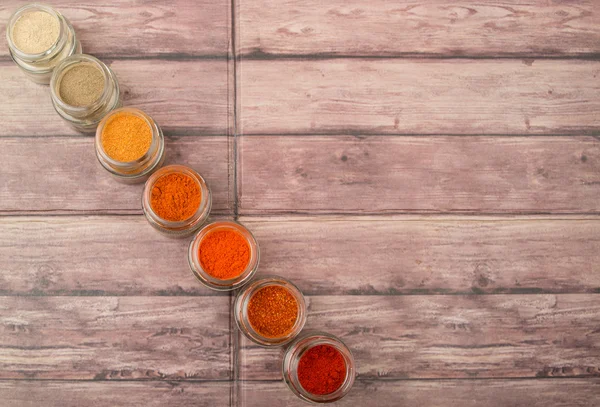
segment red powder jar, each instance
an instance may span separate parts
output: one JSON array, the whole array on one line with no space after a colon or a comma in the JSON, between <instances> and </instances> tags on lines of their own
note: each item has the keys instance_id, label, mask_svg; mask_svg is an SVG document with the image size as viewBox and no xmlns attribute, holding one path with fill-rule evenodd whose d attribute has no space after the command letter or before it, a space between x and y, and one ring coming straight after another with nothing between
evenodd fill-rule
<instances>
[{"instance_id":1,"label":"red powder jar","mask_svg":"<svg viewBox=\"0 0 600 407\"><path fill-rule=\"evenodd\" d=\"M290 342L297 337L305 325L307 313L306 302L300 290L292 282L277 276L270 276L256 279L242 289L236 299L234 307L234 315L240 331L249 339L255 343L265 347L282 346ZM286 318L286 314L295 315L295 318Z\"/></svg>"},{"instance_id":2,"label":"red powder jar","mask_svg":"<svg viewBox=\"0 0 600 407\"><path fill-rule=\"evenodd\" d=\"M203 227L194 238L189 247L188 260L191 271L200 282L209 288L220 291L227 291L242 287L251 280L257 270L260 256L258 243L250 231L238 222L230 221L216 221ZM215 268L227 274L222 275L215 272ZM229 244L235 244L235 247L230 247Z\"/></svg>"},{"instance_id":3,"label":"red powder jar","mask_svg":"<svg viewBox=\"0 0 600 407\"><path fill-rule=\"evenodd\" d=\"M160 232L170 237L183 237L191 235L203 225L208 217L212 204L212 198L210 190L205 181L196 171L188 167L181 165L170 165L161 168L152 174L148 179L145 184L142 197L142 206L144 214L151 225ZM166 219L160 216L160 211L153 207L152 203L153 197L153 190L163 177L168 177L177 175L184 179L190 179L196 186L199 196L199 203L197 209L185 219L177 220L172 220Z\"/></svg>"},{"instance_id":4,"label":"red powder jar","mask_svg":"<svg viewBox=\"0 0 600 407\"><path fill-rule=\"evenodd\" d=\"M329 403L339 400L349 392L354 382L356 372L355 361L348 347L338 338L330 334L318 332L320 333L308 333L301 336L293 342L285 352L283 362L283 377L285 382L294 394L303 400L315 403Z\"/></svg>"}]
</instances>

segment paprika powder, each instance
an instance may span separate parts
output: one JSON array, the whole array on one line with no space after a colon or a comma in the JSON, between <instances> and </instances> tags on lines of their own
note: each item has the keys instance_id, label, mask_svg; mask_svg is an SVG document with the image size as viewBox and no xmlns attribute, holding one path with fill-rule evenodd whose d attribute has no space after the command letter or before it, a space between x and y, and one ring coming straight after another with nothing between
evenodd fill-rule
<instances>
[{"instance_id":1,"label":"paprika powder","mask_svg":"<svg viewBox=\"0 0 600 407\"><path fill-rule=\"evenodd\" d=\"M150 202L152 209L159 217L168 221L183 221L193 216L199 208L202 196L199 184L193 178L186 174L174 172L165 175L159 178L152 187Z\"/></svg>"},{"instance_id":2,"label":"paprika powder","mask_svg":"<svg viewBox=\"0 0 600 407\"><path fill-rule=\"evenodd\" d=\"M218 229L208 233L201 241L199 247L199 257L200 263L205 272L217 279L223 280L227 280L235 278L241 275L246 269L250 260L250 246L247 240L238 232L232 229Z\"/></svg>"},{"instance_id":3,"label":"paprika powder","mask_svg":"<svg viewBox=\"0 0 600 407\"><path fill-rule=\"evenodd\" d=\"M323 395L332 393L339 389L344 383L347 374L346 363L344 358L340 351L333 346L326 344L314 346L305 351L298 363L297 373L300 384L307 392L317 395Z\"/></svg>"}]
</instances>

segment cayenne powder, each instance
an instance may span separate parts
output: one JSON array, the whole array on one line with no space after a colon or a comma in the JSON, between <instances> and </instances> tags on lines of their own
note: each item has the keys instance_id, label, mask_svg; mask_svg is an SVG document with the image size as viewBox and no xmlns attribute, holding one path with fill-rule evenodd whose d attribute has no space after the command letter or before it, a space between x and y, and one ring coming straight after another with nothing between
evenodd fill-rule
<instances>
[{"instance_id":1,"label":"cayenne powder","mask_svg":"<svg viewBox=\"0 0 600 407\"><path fill-rule=\"evenodd\" d=\"M161 177L154 183L151 193L151 206L153 211L161 218L170 221L182 221L187 219L194 215L198 209L200 205L202 194L198 183L191 177L185 174L179 173L171 173Z\"/></svg>"},{"instance_id":2,"label":"cayenne powder","mask_svg":"<svg viewBox=\"0 0 600 407\"><path fill-rule=\"evenodd\" d=\"M283 337L291 331L295 324L298 316L298 304L295 298L286 288L278 286L272 285L261 288L249 299L248 310L248 320L253 328L260 334L266 337L275 338Z\"/></svg>"},{"instance_id":3,"label":"cayenne powder","mask_svg":"<svg viewBox=\"0 0 600 407\"><path fill-rule=\"evenodd\" d=\"M238 277L244 272L250 260L250 246L246 239L238 232L234 230L215 230L207 234L200 243L199 250L199 257L202 268L210 275L215 278L222 280L226 280Z\"/></svg>"},{"instance_id":4,"label":"cayenne powder","mask_svg":"<svg viewBox=\"0 0 600 407\"><path fill-rule=\"evenodd\" d=\"M325 345L317 345L307 350L302 356L299 361L297 371L299 381L303 388L308 392L317 395L322 395L329 394L339 389L343 384L346 378L346 363L342 354L334 346L323 344Z\"/></svg>"}]
</instances>

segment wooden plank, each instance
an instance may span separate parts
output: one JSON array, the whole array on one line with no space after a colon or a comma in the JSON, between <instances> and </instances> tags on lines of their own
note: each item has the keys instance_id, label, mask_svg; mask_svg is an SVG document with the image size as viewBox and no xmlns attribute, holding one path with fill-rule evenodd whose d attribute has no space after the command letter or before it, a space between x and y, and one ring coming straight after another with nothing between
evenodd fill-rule
<instances>
[{"instance_id":1,"label":"wooden plank","mask_svg":"<svg viewBox=\"0 0 600 407\"><path fill-rule=\"evenodd\" d=\"M0 379L65 379L90 380L179 379L221 380L230 378L229 298L224 297L0 297Z\"/></svg>"},{"instance_id":2,"label":"wooden plank","mask_svg":"<svg viewBox=\"0 0 600 407\"><path fill-rule=\"evenodd\" d=\"M191 273L187 260L188 242L163 236L150 227L144 216L111 216L89 217L76 216L28 217L0 217L0 268L0 295L105 295L122 295L195 296L221 294L202 286Z\"/></svg>"},{"instance_id":3,"label":"wooden plank","mask_svg":"<svg viewBox=\"0 0 600 407\"><path fill-rule=\"evenodd\" d=\"M429 137L273 136L242 137L238 145L239 157L238 189L241 214L287 213L391 213L395 212L528 213L597 213L600 209L600 143L598 137L469 137L447 136Z\"/></svg>"},{"instance_id":4,"label":"wooden plank","mask_svg":"<svg viewBox=\"0 0 600 407\"><path fill-rule=\"evenodd\" d=\"M271 61L242 60L240 70L240 123L243 134L285 134L289 133L338 134L576 134L600 131L600 62L575 60L513 60L361 59L297 60Z\"/></svg>"},{"instance_id":5,"label":"wooden plank","mask_svg":"<svg viewBox=\"0 0 600 407\"><path fill-rule=\"evenodd\" d=\"M141 195L144 184L128 185L117 182L97 161L94 149L94 139L90 137L10 137L0 139L0 174L0 212L18 214L35 212L70 213L141 213ZM227 137L219 136L192 137L166 138L166 164L176 163L187 165L197 170L206 180L213 194L213 212L218 213L231 213L232 205L229 196L229 142Z\"/></svg>"},{"instance_id":6,"label":"wooden plank","mask_svg":"<svg viewBox=\"0 0 600 407\"><path fill-rule=\"evenodd\" d=\"M97 407L111 407L122 405L156 407L167 405L174 405L184 407L222 407L229 406L230 383L208 382L155 381L135 382L94 382L9 380L0 382L0 397L5 407L36 407L41 405L49 407L78 407L82 406Z\"/></svg>"},{"instance_id":7,"label":"wooden plank","mask_svg":"<svg viewBox=\"0 0 600 407\"><path fill-rule=\"evenodd\" d=\"M293 217L279 220L240 217L240 221L250 228L260 243L261 251L260 272L267 274L282 274L294 281L306 294L315 295L432 294L487 293L600 293L600 218L581 220L551 218L541 219L513 219L493 218L486 220L472 220L467 217L450 220L433 217L428 220L412 220L411 216L399 221L389 217L370 219L348 217L332 220L315 217L300 221ZM24 258L18 268L31 268L30 254L26 251L18 254ZM31 242L30 237L15 237L16 241ZM28 286L36 284L28 278Z\"/></svg>"},{"instance_id":8,"label":"wooden plank","mask_svg":"<svg viewBox=\"0 0 600 407\"><path fill-rule=\"evenodd\" d=\"M600 376L600 296L593 294L572 295L402 296L339 296L309 297L310 303L306 330L322 330L340 336L354 353L360 378L410 379L576 377ZM275 380L281 378L281 351L257 347L244 338L241 342L239 362L240 380ZM365 270L366 275L377 271Z\"/></svg>"},{"instance_id":9,"label":"wooden plank","mask_svg":"<svg viewBox=\"0 0 600 407\"><path fill-rule=\"evenodd\" d=\"M440 56L579 56L600 53L600 4L597 0L573 2L564 0L550 2L539 0L527 2L520 0L499 1L495 0L449 2L442 0L433 0L426 3L406 0L392 2L384 0L333 0L325 3L319 0L263 2L244 0L239 2L240 52L250 57L269 55L313 55L392 56L422 54Z\"/></svg>"},{"instance_id":10,"label":"wooden plank","mask_svg":"<svg viewBox=\"0 0 600 407\"><path fill-rule=\"evenodd\" d=\"M115 60L117 61L105 61L115 72L119 80L124 105L138 107L150 114L168 135L170 132L182 133L228 134L229 87L228 82L227 61ZM0 128L0 136L34 135L38 136L57 135L77 135L53 109L48 87L37 85L26 79L17 67L11 62L0 63L0 88L2 93L10 103L0 103L0 115L3 119Z\"/></svg>"},{"instance_id":11,"label":"wooden plank","mask_svg":"<svg viewBox=\"0 0 600 407\"><path fill-rule=\"evenodd\" d=\"M379 407L416 406L441 407L478 407L482 406L493 407L520 406L540 407L553 406L569 407L596 406L600 390L600 381L596 379L570 379L568 380L460 380L426 381L413 380L405 381L356 381L350 393L338 404L345 406L362 406L375 405ZM242 392L237 405L245 407L261 406L280 407L306 406L306 403L295 397L282 382L243 382L241 386Z\"/></svg>"},{"instance_id":12,"label":"wooden plank","mask_svg":"<svg viewBox=\"0 0 600 407\"><path fill-rule=\"evenodd\" d=\"M130 0L118 0L105 4L97 2L79 2L71 0L55 0L51 4L71 21L82 44L84 52L103 57L124 56L128 57L172 55L199 56L227 56L230 28L230 2L226 0L174 0L167 3L160 0L153 0L141 2ZM18 0L4 0L0 6L0 20L6 22L10 15L24 3ZM8 47L1 47L0 57L8 57Z\"/></svg>"}]
</instances>

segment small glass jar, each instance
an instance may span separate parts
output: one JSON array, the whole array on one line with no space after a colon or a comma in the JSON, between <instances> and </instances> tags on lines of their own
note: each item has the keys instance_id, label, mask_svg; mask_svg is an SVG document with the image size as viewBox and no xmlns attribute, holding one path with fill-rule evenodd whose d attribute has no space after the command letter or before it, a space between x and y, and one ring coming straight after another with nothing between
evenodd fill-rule
<instances>
[{"instance_id":1,"label":"small glass jar","mask_svg":"<svg viewBox=\"0 0 600 407\"><path fill-rule=\"evenodd\" d=\"M336 401L345 396L350 390L355 380L356 368L354 359L349 349L340 339L333 335L321 332L303 334L292 343L285 352L283 360L283 377L285 382L294 394L305 401L316 403L328 403ZM328 394L320 395L310 393L305 390L300 383L297 372L299 362L305 352L317 345L330 345L339 351L345 360L346 370L346 378L340 387L334 392Z\"/></svg>"},{"instance_id":2,"label":"small glass jar","mask_svg":"<svg viewBox=\"0 0 600 407\"><path fill-rule=\"evenodd\" d=\"M38 4L28 4L16 10L10 18L7 26L6 35L10 54L13 60L26 75L33 81L40 84L49 84L54 68L63 60L72 55L82 53L81 45L70 22L61 14L50 6ZM57 19L60 25L58 38L51 47L40 53L32 54L21 51L16 45L14 40L13 31L16 22L23 16L29 13L38 11L47 13Z\"/></svg>"},{"instance_id":3,"label":"small glass jar","mask_svg":"<svg viewBox=\"0 0 600 407\"><path fill-rule=\"evenodd\" d=\"M207 225L201 229L190 244L188 254L188 259L190 268L195 277L203 284L212 289L219 291L229 291L240 287L249 282L257 270L260 256L258 243L251 232L241 224L233 221L218 221ZM202 266L199 257L199 250L202 240L210 233L219 230L232 230L238 232L244 237L250 248L250 258L245 270L238 276L234 278L225 280L217 279L206 272Z\"/></svg>"},{"instance_id":4,"label":"small glass jar","mask_svg":"<svg viewBox=\"0 0 600 407\"><path fill-rule=\"evenodd\" d=\"M195 171L188 167L180 165L170 165L161 168L152 174L148 179L145 184L142 197L142 205L143 211L149 223L156 229L166 235L172 237L184 237L192 234L201 227L208 217L212 203L211 193L204 179ZM155 183L162 177L174 173L179 173L190 177L197 182L201 192L201 197L200 204L196 212L190 218L180 221L170 221L159 217L152 208L151 202L152 192Z\"/></svg>"},{"instance_id":5,"label":"small glass jar","mask_svg":"<svg viewBox=\"0 0 600 407\"><path fill-rule=\"evenodd\" d=\"M119 181L130 184L142 182L148 179L151 173L161 167L164 161L165 153L165 145L163 132L154 120L140 109L126 107L113 110L103 118L96 130L95 143L96 155L101 165L108 171ZM147 152L141 157L135 161L125 162L118 161L111 158L104 149L102 141L102 134L105 127L112 116L122 113L136 116L144 120L151 130L152 138L151 144Z\"/></svg>"},{"instance_id":6,"label":"small glass jar","mask_svg":"<svg viewBox=\"0 0 600 407\"><path fill-rule=\"evenodd\" d=\"M81 132L94 132L100 121L111 111L121 106L120 92L118 82L116 77L112 70L102 62L93 56L83 54L79 54L64 59L54 70L50 85L52 102L57 113L74 128ZM73 106L66 103L60 98L60 89L61 81L66 72L80 64L89 64L93 65L103 74L104 80L104 88L100 97L92 104L85 106Z\"/></svg>"},{"instance_id":7,"label":"small glass jar","mask_svg":"<svg viewBox=\"0 0 600 407\"><path fill-rule=\"evenodd\" d=\"M276 276L270 276L255 280L245 287L237 296L234 307L234 313L237 324L240 330L247 338L256 343L265 347L276 346L282 346L292 341L300 333L306 322L306 303L304 297L299 289L291 282L283 278ZM274 338L265 336L256 331L252 326L249 320L248 313L248 307L251 299L259 290L269 286L277 286L286 289L296 300L298 307L298 312L296 322L290 331L285 336Z\"/></svg>"}]
</instances>

